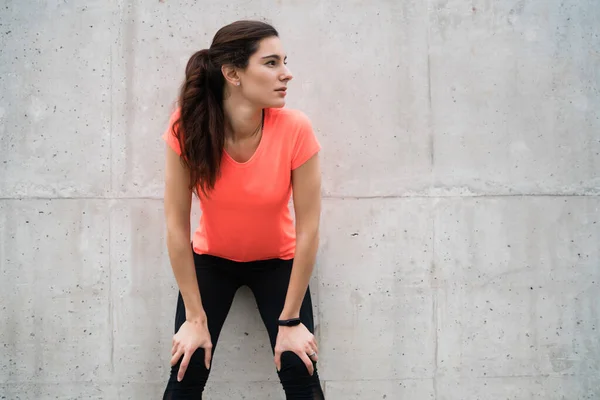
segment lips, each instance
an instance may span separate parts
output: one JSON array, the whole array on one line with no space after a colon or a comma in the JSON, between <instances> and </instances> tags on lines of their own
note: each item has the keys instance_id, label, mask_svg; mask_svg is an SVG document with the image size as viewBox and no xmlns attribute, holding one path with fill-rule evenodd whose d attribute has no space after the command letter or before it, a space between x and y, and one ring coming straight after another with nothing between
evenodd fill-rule
<instances>
[{"instance_id":1,"label":"lips","mask_svg":"<svg viewBox=\"0 0 600 400\"><path fill-rule=\"evenodd\" d=\"M276 89L275 91L286 92L287 88L283 87L283 88Z\"/></svg>"}]
</instances>

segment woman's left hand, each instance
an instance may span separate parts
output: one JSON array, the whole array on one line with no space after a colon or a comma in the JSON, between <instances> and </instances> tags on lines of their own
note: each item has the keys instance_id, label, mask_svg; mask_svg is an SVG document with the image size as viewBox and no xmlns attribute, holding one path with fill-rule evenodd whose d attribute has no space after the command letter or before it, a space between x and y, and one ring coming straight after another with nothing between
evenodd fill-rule
<instances>
[{"instance_id":1,"label":"woman's left hand","mask_svg":"<svg viewBox=\"0 0 600 400\"><path fill-rule=\"evenodd\" d=\"M281 369L281 356L283 352L288 351L294 352L303 361L307 368L310 375L312 376L314 372L314 367L311 359L316 362L318 359L318 347L314 335L302 324L290 327L280 325L276 341L274 361L279 372Z\"/></svg>"}]
</instances>

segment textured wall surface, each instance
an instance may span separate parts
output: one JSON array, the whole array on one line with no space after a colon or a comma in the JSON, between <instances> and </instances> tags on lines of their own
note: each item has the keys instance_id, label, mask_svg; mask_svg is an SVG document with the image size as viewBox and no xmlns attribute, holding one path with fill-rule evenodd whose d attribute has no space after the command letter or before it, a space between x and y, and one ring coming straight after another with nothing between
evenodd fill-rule
<instances>
[{"instance_id":1,"label":"textured wall surface","mask_svg":"<svg viewBox=\"0 0 600 400\"><path fill-rule=\"evenodd\" d=\"M221 1L146 0L80 1L0 0L0 399L160 399L167 375L177 288L167 259L162 204L164 145L161 140L189 55L207 46L218 27L241 18L266 18L280 30L294 75L287 106L304 110L312 120L323 147L323 190L322 241L312 285L320 346L320 371L328 400L376 399L445 400L551 400L600 399L600 9L596 1L523 0ZM284 399L275 371L267 337L249 291L241 290L224 328L205 398L212 399Z\"/></svg>"}]
</instances>

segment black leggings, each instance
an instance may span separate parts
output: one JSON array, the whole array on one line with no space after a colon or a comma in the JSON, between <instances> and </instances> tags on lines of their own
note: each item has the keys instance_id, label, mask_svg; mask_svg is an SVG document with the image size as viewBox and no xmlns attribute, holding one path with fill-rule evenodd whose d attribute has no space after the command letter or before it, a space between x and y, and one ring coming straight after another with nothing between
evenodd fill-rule
<instances>
[{"instance_id":1,"label":"black leggings","mask_svg":"<svg viewBox=\"0 0 600 400\"><path fill-rule=\"evenodd\" d=\"M292 260L275 259L249 262L236 262L213 256L194 254L194 260L203 307L207 316L208 327L213 345L213 356L216 349L219 335L233 301L236 292L242 285L247 285L254 294L261 317L269 335L272 351L275 346L278 330L277 320L283 308L292 269ZM295 353L287 351L281 355L281 370L278 375L288 400L297 399L323 400L324 396L321 388L316 366L313 360L314 374L310 375L304 363ZM210 372L204 365L204 349L200 348L194 352L182 381L177 383L177 374L181 360L171 368L170 377L162 400L200 399ZM300 318L309 331L314 334L314 326L310 291L307 290L300 312ZM180 292L178 298L175 322L175 333L186 320L184 303Z\"/></svg>"}]
</instances>

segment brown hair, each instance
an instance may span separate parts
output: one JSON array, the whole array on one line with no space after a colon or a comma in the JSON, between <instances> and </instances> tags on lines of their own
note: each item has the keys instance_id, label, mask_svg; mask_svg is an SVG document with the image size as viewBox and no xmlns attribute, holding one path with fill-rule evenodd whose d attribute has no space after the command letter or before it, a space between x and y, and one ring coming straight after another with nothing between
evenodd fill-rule
<instances>
[{"instance_id":1,"label":"brown hair","mask_svg":"<svg viewBox=\"0 0 600 400\"><path fill-rule=\"evenodd\" d=\"M258 50L260 41L266 38L279 35L274 27L266 23L257 21L241 20L225 26L218 30L209 49L203 49L193 54L186 65L185 76L179 95L180 117L174 122L173 130L182 150L181 159L190 172L190 188L198 195L198 188L205 194L213 188L220 172L220 166L225 142L223 100L225 80L220 68L224 65L230 65L242 69L247 67L250 56Z\"/></svg>"}]
</instances>

